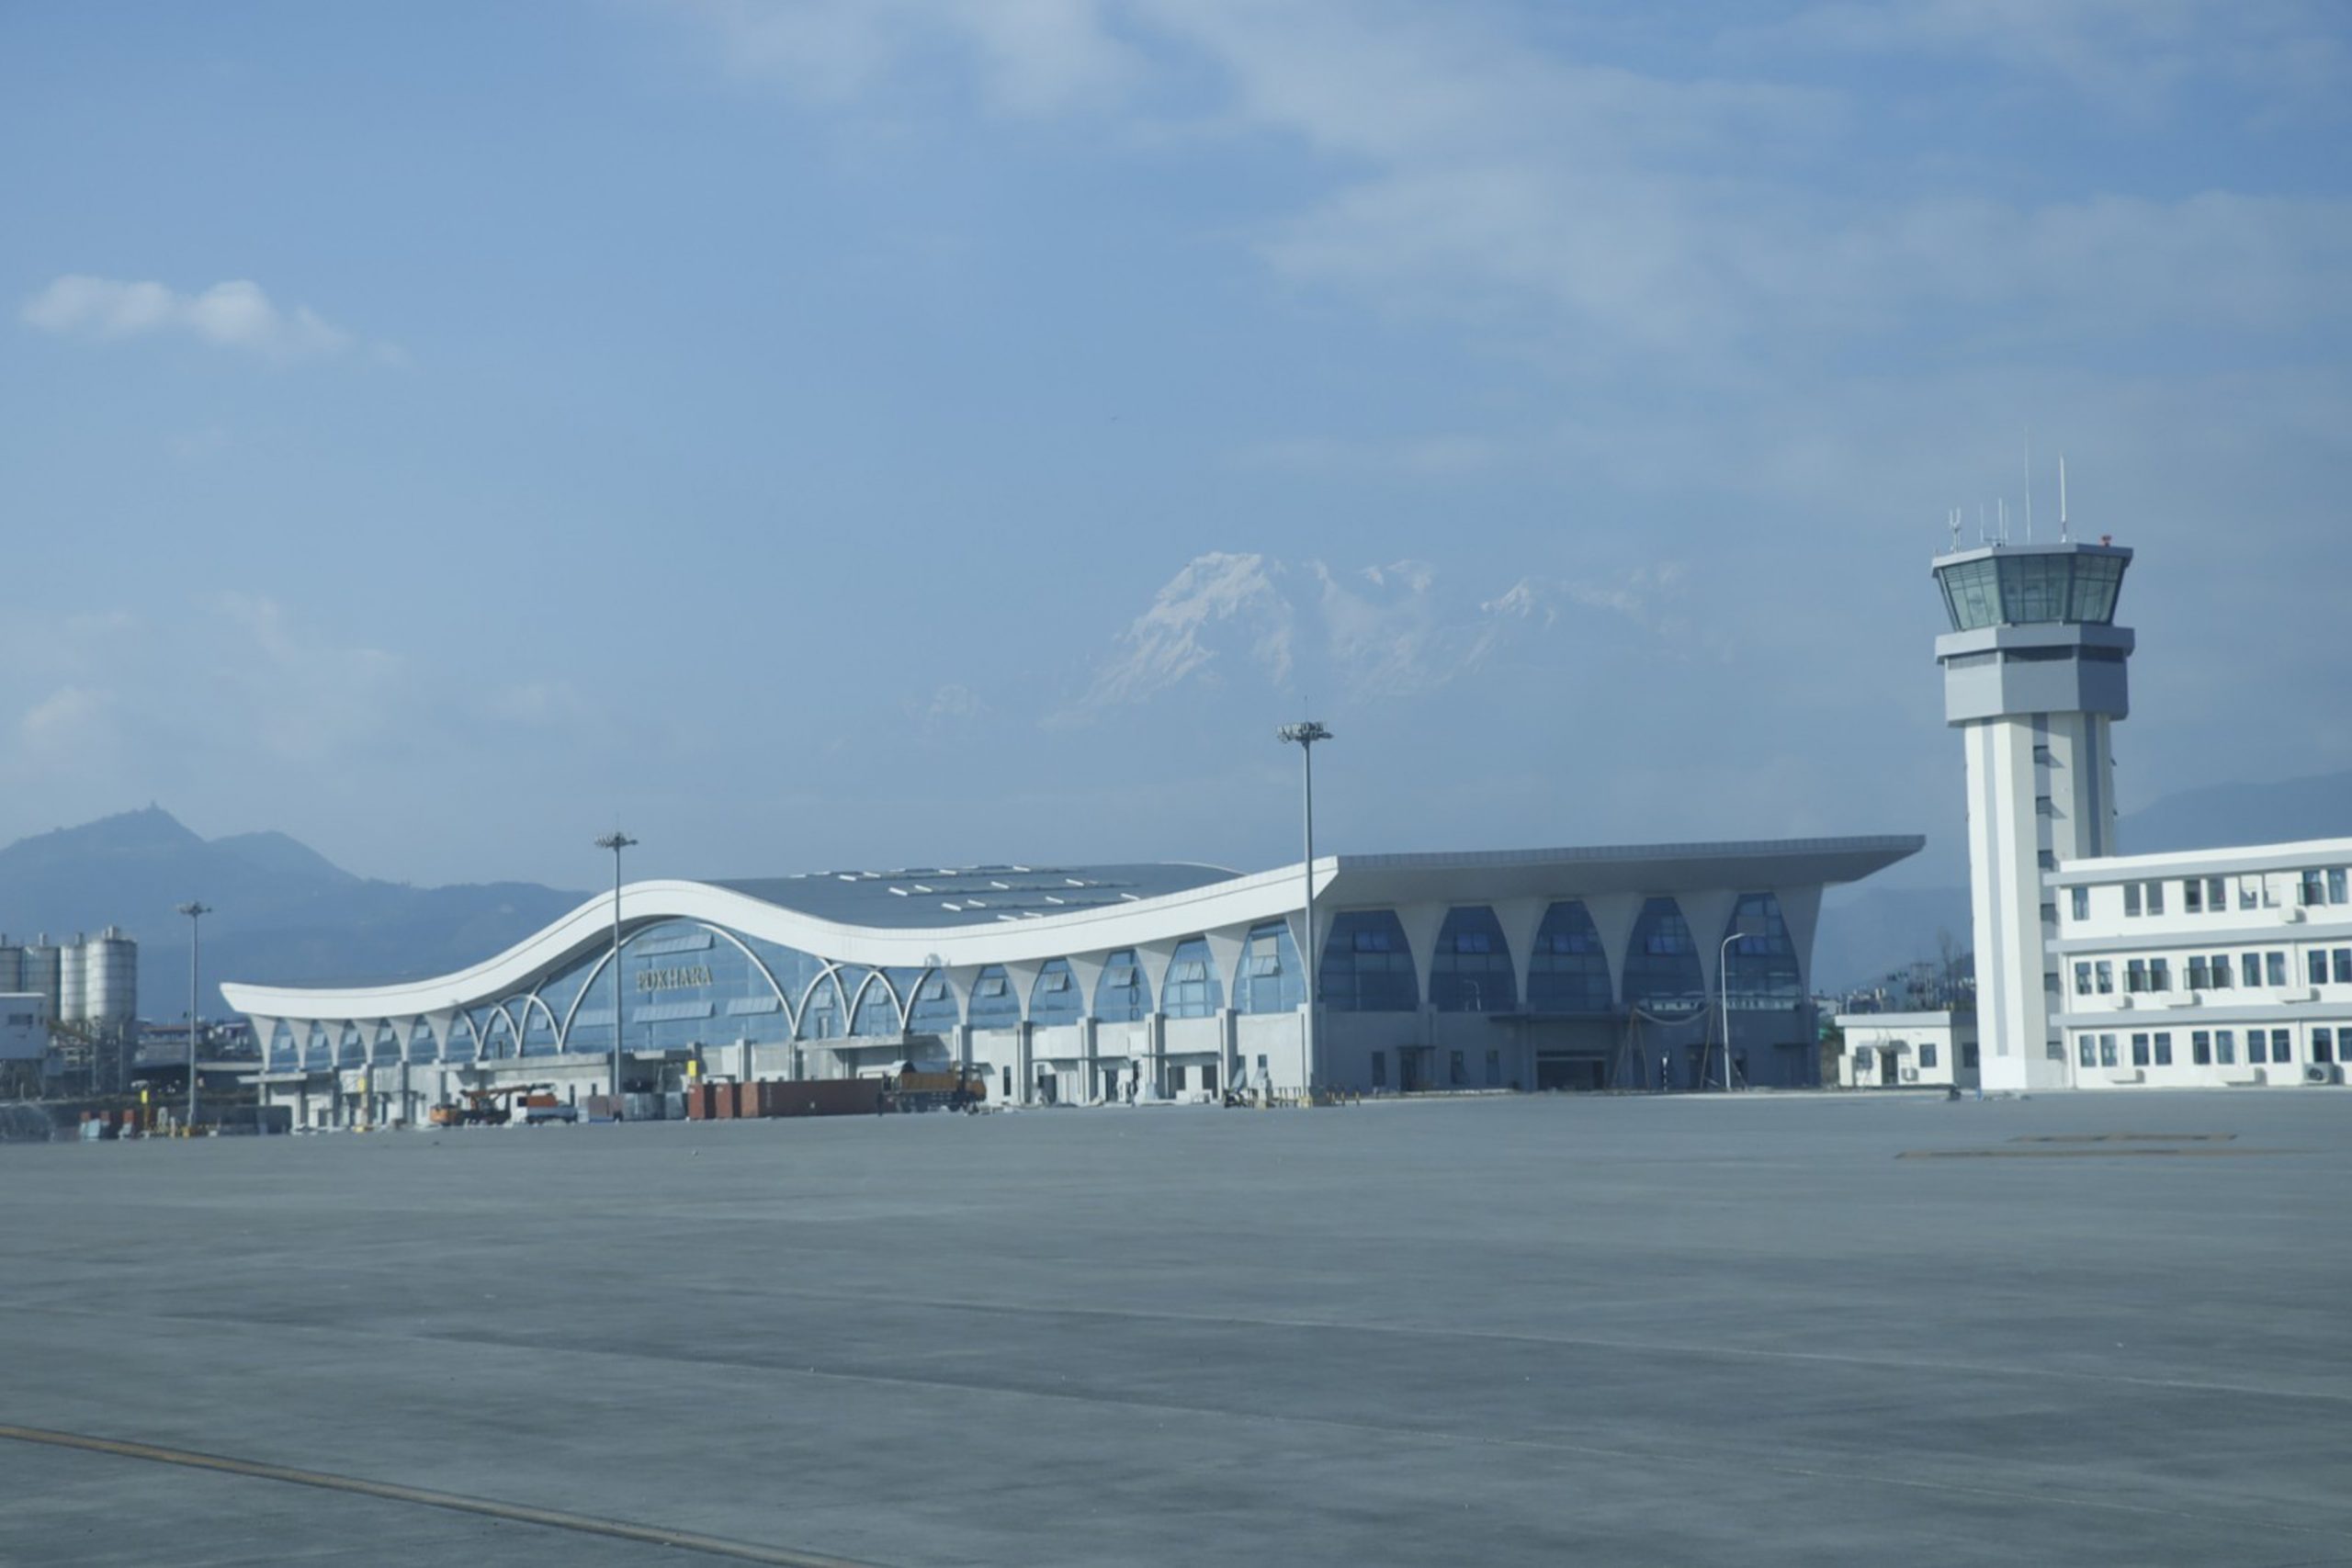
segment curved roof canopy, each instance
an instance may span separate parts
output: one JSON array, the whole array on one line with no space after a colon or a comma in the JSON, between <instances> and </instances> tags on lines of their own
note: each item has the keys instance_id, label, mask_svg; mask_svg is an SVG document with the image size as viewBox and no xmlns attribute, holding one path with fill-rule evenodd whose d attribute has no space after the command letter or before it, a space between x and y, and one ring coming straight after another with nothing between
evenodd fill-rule
<instances>
[{"instance_id":1,"label":"curved roof canopy","mask_svg":"<svg viewBox=\"0 0 2352 1568\"><path fill-rule=\"evenodd\" d=\"M617 919L625 930L676 919L706 922L839 963L889 968L970 967L1117 951L1287 917L1300 905L1301 866L1243 874L1203 864L1164 863L1062 867L1012 864L889 873L826 873L768 879L634 882L619 889ZM1925 839L1903 836L1323 857L1313 865L1317 896L1335 908L1527 897L1783 889L1856 880L1917 852ZM600 894L495 957L453 974L380 986L332 989L224 983L220 991L232 1009L259 1017L327 1020L426 1016L498 999L612 941L616 895Z\"/></svg>"}]
</instances>

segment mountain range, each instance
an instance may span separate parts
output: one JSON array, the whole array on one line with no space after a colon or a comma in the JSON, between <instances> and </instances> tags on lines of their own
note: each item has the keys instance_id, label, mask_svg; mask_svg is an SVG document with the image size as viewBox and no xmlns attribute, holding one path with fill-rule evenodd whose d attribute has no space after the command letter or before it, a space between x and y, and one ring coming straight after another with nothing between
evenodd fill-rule
<instances>
[{"instance_id":1,"label":"mountain range","mask_svg":"<svg viewBox=\"0 0 2352 1568\"><path fill-rule=\"evenodd\" d=\"M285 833L259 832L206 840L161 809L153 807L20 840L0 851L0 931L20 942L43 933L61 941L118 924L140 942L139 1003L143 1017L177 1020L187 1013L188 921L173 911L194 897L214 908L203 921L203 1009L209 1016L221 1007L214 982L222 977L288 984L364 984L435 974L479 962L576 905L585 894L516 882L423 888L356 876Z\"/></svg>"},{"instance_id":2,"label":"mountain range","mask_svg":"<svg viewBox=\"0 0 2352 1568\"><path fill-rule=\"evenodd\" d=\"M536 931L587 897L586 893L509 881L425 888L356 876L283 832L254 832L206 840L153 807L23 839L0 850L0 931L19 942L43 933L61 940L119 924L141 942L140 1009L150 1020L179 1019L187 1009L187 922L173 911L193 897L216 907L204 922L204 1010L219 1010L218 977L303 986L377 983L447 972L477 962ZM2169 795L2122 819L2119 837L2132 853L2352 835L2352 772L2291 780L2212 786ZM1815 985L1830 992L1865 984L1913 960L1936 957L1942 932L1965 949L1971 916L1965 886L1916 887L1866 884L1832 891L1825 901L1815 953Z\"/></svg>"}]
</instances>

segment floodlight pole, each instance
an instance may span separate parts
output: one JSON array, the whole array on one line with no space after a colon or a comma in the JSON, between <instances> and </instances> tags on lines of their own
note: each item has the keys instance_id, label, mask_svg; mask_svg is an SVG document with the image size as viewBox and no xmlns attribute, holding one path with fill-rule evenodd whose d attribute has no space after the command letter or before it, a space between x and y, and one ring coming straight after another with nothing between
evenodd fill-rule
<instances>
[{"instance_id":1,"label":"floodlight pole","mask_svg":"<svg viewBox=\"0 0 2352 1568\"><path fill-rule=\"evenodd\" d=\"M200 947L200 919L213 910L197 900L176 906L176 912L191 919L191 944L189 981L187 1117L187 1127L192 1134L197 1117L198 1068L198 972Z\"/></svg>"},{"instance_id":2,"label":"floodlight pole","mask_svg":"<svg viewBox=\"0 0 2352 1568\"><path fill-rule=\"evenodd\" d=\"M1304 794L1304 909L1306 943L1302 957L1306 991L1304 1032L1306 1089L1311 1105L1319 1076L1317 1014L1319 1010L1318 953L1316 945L1312 772L1311 752L1313 744L1331 739L1333 734L1318 721L1309 719L1280 728L1278 737L1283 742L1299 744L1302 753Z\"/></svg>"},{"instance_id":3,"label":"floodlight pole","mask_svg":"<svg viewBox=\"0 0 2352 1568\"><path fill-rule=\"evenodd\" d=\"M619 1115L618 1103L622 1091L623 998L620 953L621 942L621 852L639 842L617 829L595 840L596 847L611 851L614 858L613 920L611 956L614 1005L611 1094L615 1101L615 1116Z\"/></svg>"},{"instance_id":4,"label":"floodlight pole","mask_svg":"<svg viewBox=\"0 0 2352 1568\"><path fill-rule=\"evenodd\" d=\"M1727 1093L1734 1090L1731 1032L1731 1017L1728 1006L1728 950L1731 943L1743 940L1747 932L1736 931L1725 938L1719 951L1719 1010L1722 1020L1724 1086Z\"/></svg>"}]
</instances>

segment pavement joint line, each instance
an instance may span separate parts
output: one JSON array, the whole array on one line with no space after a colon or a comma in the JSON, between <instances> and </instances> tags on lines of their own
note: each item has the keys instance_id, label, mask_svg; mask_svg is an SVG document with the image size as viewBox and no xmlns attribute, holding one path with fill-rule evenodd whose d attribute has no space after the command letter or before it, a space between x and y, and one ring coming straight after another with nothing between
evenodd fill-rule
<instances>
[{"instance_id":1,"label":"pavement joint line","mask_svg":"<svg viewBox=\"0 0 2352 1568\"><path fill-rule=\"evenodd\" d=\"M2352 1393L2085 1371L2064 1368L2015 1366L1730 1346L1711 1342L1648 1340L1447 1327L1442 1331L1463 1339L1682 1357L1701 1356L1791 1361L2034 1381L2066 1381L2187 1393L2234 1394L2269 1399L2352 1403ZM1126 1308L1037 1306L953 1298L891 1296L888 1303L1012 1315L1089 1317L1123 1321L1232 1325L1313 1332L1355 1332L1421 1338L1439 1328L1423 1323L1363 1323L1329 1319L1173 1313ZM383 1328L356 1331L324 1323L257 1325L247 1319L189 1312L154 1313L77 1305L82 1315L116 1316L134 1321L195 1324L230 1331L310 1334L334 1338L385 1337ZM763 1297L780 1296L871 1304L875 1296L779 1286L756 1292L738 1288L705 1289L703 1295ZM391 1337L420 1344L451 1344L514 1349L519 1342L477 1334L398 1334ZM798 1375L842 1375L725 1357L698 1357L693 1360ZM630 1357L664 1365L679 1359L639 1351ZM942 1384L988 1390L997 1385Z\"/></svg>"},{"instance_id":2,"label":"pavement joint line","mask_svg":"<svg viewBox=\"0 0 2352 1568\"><path fill-rule=\"evenodd\" d=\"M876 1568L852 1560L530 1505L517 1504L147 1443L0 1423L0 1438L304 1486L530 1525L786 1568Z\"/></svg>"},{"instance_id":3,"label":"pavement joint line","mask_svg":"<svg viewBox=\"0 0 2352 1568\"><path fill-rule=\"evenodd\" d=\"M1547 1434L1498 1434L1448 1430L1442 1427L1185 1403L1160 1398L1122 1397L873 1372L845 1371L722 1360L780 1377L924 1389L942 1389L1008 1398L1103 1405L1240 1422L1301 1426L1451 1446L1518 1450L1641 1464L1664 1464L1714 1472L1724 1462L1720 1454L1587 1443ZM2315 1524L2142 1504L2080 1495L1926 1478L1881 1475L1883 1484L1915 1491L2210 1523L2223 1520L2246 1528L2334 1540L2352 1540L2352 1525ZM697 1550L794 1568L872 1568L876 1566L710 1538L697 1538L585 1516L562 1516L590 1521L587 1525L562 1526L557 1517L530 1520ZM1784 1461L1757 1466L1765 1472L1841 1484L1849 1475L1845 1470ZM507 1517L497 1510L512 1506L395 1487L413 1501L452 1498L442 1506ZM248 1474L264 1469L278 1479L300 1480L311 1473L192 1455L187 1461ZM435 1337L435 1341L512 1349L512 1342L485 1337ZM379 1494L382 1484L326 1476L311 1485L346 1482L342 1489ZM60 1445L113 1451L119 1445L82 1438ZM28 1430L0 1426L0 1438Z\"/></svg>"},{"instance_id":4,"label":"pavement joint line","mask_svg":"<svg viewBox=\"0 0 2352 1568\"><path fill-rule=\"evenodd\" d=\"M2157 1145L2102 1146L2075 1145L2028 1147L2007 1145L1996 1147L1901 1151L1895 1159L1997 1158L2043 1159L2153 1157L2209 1158L2272 1156L2312 1153L2307 1149Z\"/></svg>"}]
</instances>

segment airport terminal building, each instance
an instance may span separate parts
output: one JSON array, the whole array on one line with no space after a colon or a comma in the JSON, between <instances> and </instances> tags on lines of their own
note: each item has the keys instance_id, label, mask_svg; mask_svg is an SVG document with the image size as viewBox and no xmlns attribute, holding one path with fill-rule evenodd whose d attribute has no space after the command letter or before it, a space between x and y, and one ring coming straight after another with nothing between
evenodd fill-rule
<instances>
[{"instance_id":1,"label":"airport terminal building","mask_svg":"<svg viewBox=\"0 0 2352 1568\"><path fill-rule=\"evenodd\" d=\"M1725 1017L1734 1083L1797 1088L1819 1082L1809 960L1823 887L1867 876L1923 847L1913 835L1772 841L1317 858L1315 863L1317 1011L1308 1027L1301 866L1246 874L1201 864L1013 865L810 874L744 881L643 880L592 900L505 952L454 975L351 990L223 985L262 1046L264 1095L310 1126L415 1122L471 1088L538 1084L562 1098L678 1088L691 1074L746 1080L854 1077L961 1066L982 1078L992 1101L1032 1104L1453 1089L1689 1088L1724 1081ZM617 994L622 1084L612 1082Z\"/></svg>"}]
</instances>

